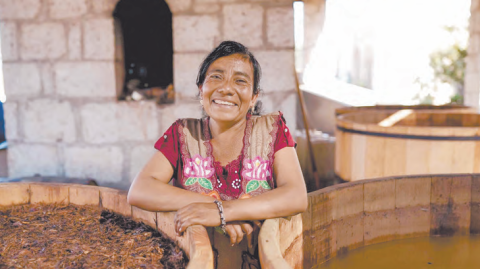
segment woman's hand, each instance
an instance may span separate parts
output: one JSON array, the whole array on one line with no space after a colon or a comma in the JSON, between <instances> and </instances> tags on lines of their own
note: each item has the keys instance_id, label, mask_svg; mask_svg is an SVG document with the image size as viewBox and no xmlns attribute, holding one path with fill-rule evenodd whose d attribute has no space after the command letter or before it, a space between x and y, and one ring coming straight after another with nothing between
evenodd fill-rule
<instances>
[{"instance_id":1,"label":"woman's hand","mask_svg":"<svg viewBox=\"0 0 480 269\"><path fill-rule=\"evenodd\" d=\"M252 242L252 238L253 228L251 224L247 222L240 221L238 222L232 222L227 224L225 228L225 230L227 234L230 238L230 242L232 245L232 247L235 243L239 244L242 240L245 234L247 237L247 241L249 248L251 248Z\"/></svg>"},{"instance_id":2,"label":"woman's hand","mask_svg":"<svg viewBox=\"0 0 480 269\"><path fill-rule=\"evenodd\" d=\"M183 233L189 226L196 225L201 225L209 227L220 226L221 222L219 211L217 205L214 203L192 203L182 208L177 211L174 219L175 227L176 232L179 234Z\"/></svg>"}]
</instances>

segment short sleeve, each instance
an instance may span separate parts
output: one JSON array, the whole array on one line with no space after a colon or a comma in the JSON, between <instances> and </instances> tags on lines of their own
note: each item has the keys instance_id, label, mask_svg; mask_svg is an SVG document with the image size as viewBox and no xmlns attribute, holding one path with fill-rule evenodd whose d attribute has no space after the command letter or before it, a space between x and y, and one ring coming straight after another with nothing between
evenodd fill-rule
<instances>
[{"instance_id":1,"label":"short sleeve","mask_svg":"<svg viewBox=\"0 0 480 269\"><path fill-rule=\"evenodd\" d=\"M296 144L290 131L286 124L286 122L283 116L283 114L280 114L278 121L278 127L277 134L274 147L274 151L275 153L279 150L283 149L285 147L296 147Z\"/></svg>"},{"instance_id":2,"label":"short sleeve","mask_svg":"<svg viewBox=\"0 0 480 269\"><path fill-rule=\"evenodd\" d=\"M154 147L158 150L163 153L166 158L168 159L172 166L176 169L178 161L179 156L178 129L178 122L174 122L159 140L155 143Z\"/></svg>"}]
</instances>

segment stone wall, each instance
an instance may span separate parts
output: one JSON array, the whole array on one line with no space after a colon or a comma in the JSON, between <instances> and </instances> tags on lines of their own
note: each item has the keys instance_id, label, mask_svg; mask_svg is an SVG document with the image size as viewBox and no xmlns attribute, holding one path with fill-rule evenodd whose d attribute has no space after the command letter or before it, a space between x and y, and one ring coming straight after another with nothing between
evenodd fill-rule
<instances>
[{"instance_id":1,"label":"stone wall","mask_svg":"<svg viewBox=\"0 0 480 269\"><path fill-rule=\"evenodd\" d=\"M470 35L469 40L467 61L465 77L465 104L473 107L479 109L480 95L480 0L471 0L471 15L470 19L469 28Z\"/></svg>"},{"instance_id":2,"label":"stone wall","mask_svg":"<svg viewBox=\"0 0 480 269\"><path fill-rule=\"evenodd\" d=\"M46 176L89 177L96 179L101 185L127 188L134 177L154 151L152 143L179 117L200 117L200 106L196 98L197 89L195 83L198 66L207 53L223 40L229 39L239 41L251 48L262 66L264 94L261 98L265 112L282 110L290 128L296 129L296 99L294 78L293 23L292 0L263 1L259 0L242 1L236 0L168 0L173 15L174 63L174 83L177 94L175 104L159 106L152 102L117 102L117 90L120 79L115 77L115 43L114 22L111 14L118 0L0 0L0 28L6 96L5 111L7 137L9 141L8 163L10 177L15 178L39 174Z\"/></svg>"}]
</instances>

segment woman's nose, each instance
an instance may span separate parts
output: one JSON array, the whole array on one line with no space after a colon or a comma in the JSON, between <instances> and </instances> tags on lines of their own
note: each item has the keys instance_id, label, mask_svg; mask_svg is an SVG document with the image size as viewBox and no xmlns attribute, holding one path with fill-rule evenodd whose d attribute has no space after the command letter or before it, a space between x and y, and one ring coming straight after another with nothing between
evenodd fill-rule
<instances>
[{"instance_id":1,"label":"woman's nose","mask_svg":"<svg viewBox=\"0 0 480 269\"><path fill-rule=\"evenodd\" d=\"M224 94L233 94L234 90L234 86L231 82L227 81L226 82L222 84L218 90L220 92Z\"/></svg>"}]
</instances>

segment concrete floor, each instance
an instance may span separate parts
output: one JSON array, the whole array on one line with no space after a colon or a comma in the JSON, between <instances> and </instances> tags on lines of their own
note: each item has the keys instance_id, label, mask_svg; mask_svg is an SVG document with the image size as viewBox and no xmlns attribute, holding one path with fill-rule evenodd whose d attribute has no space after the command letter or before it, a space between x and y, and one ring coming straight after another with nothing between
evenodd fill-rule
<instances>
[{"instance_id":1,"label":"concrete floor","mask_svg":"<svg viewBox=\"0 0 480 269\"><path fill-rule=\"evenodd\" d=\"M9 176L8 175L7 160L7 149L3 149L5 150L0 150L0 178Z\"/></svg>"}]
</instances>

